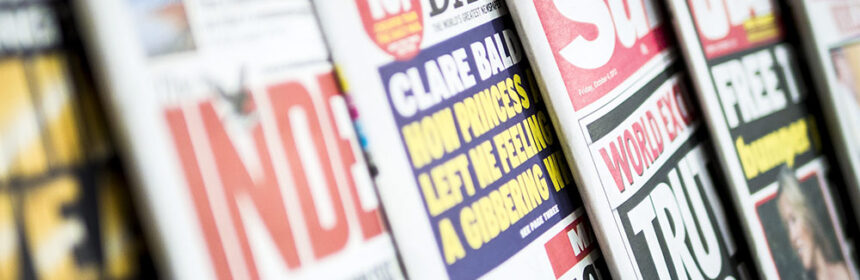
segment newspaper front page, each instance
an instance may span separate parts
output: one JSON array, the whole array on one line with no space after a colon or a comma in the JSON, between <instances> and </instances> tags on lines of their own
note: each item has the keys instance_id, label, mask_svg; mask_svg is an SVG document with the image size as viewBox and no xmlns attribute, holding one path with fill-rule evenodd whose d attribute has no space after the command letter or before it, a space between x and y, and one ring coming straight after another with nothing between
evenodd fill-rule
<instances>
[{"instance_id":1,"label":"newspaper front page","mask_svg":"<svg viewBox=\"0 0 860 280\"><path fill-rule=\"evenodd\" d=\"M823 103L824 110L841 165L843 173L851 184L852 203L856 218L860 218L860 85L858 81L860 74L860 22L854 14L860 11L860 1L850 0L838 0L836 1L792 1L794 14L802 34L801 39L805 45L816 86Z\"/></svg>"},{"instance_id":2,"label":"newspaper front page","mask_svg":"<svg viewBox=\"0 0 860 280\"><path fill-rule=\"evenodd\" d=\"M135 213L131 206L125 178L104 123L104 117L92 86L92 82L82 51L76 27L69 14L69 1L0 1L0 100L0 215L0 279L122 279L146 277L151 268Z\"/></svg>"},{"instance_id":3,"label":"newspaper front page","mask_svg":"<svg viewBox=\"0 0 860 280\"><path fill-rule=\"evenodd\" d=\"M849 254L839 217L842 212L835 204L831 188L837 186L829 184L827 160L821 155L822 145L829 145L819 116L811 114L808 106L809 90L801 79L793 48L784 42L784 30L781 23L782 17L774 3L768 0L743 2L695 0L672 0L670 3L687 62L690 66L709 127L714 136L722 167L728 176L731 191L761 276L767 278L815 277L819 279L856 278L855 265Z\"/></svg>"},{"instance_id":4,"label":"newspaper front page","mask_svg":"<svg viewBox=\"0 0 860 280\"><path fill-rule=\"evenodd\" d=\"M560 131L562 145L573 163L574 174L582 185L580 189L613 275L620 279L720 279L745 278L744 242L736 240L737 230L732 227L720 197L723 182L710 146L709 138L693 99L684 66L673 46L669 22L664 19L658 1L530 1L510 0L510 4L529 55L534 61L538 79Z\"/></svg>"},{"instance_id":5,"label":"newspaper front page","mask_svg":"<svg viewBox=\"0 0 860 280\"><path fill-rule=\"evenodd\" d=\"M438 1L322 0L315 3L345 89L355 102L361 129L367 137L367 147L379 172L377 186L408 276L423 279L471 279L479 277L521 279L600 279L609 277L552 123L533 77L531 66L503 1Z\"/></svg>"},{"instance_id":6,"label":"newspaper front page","mask_svg":"<svg viewBox=\"0 0 860 280\"><path fill-rule=\"evenodd\" d=\"M402 278L393 244L383 224L372 181L357 140L345 98L341 95L310 1L112 0L81 1L78 11L88 23L93 56L98 60L102 84L106 87L114 119L126 144L127 154L141 187L140 191L166 277L179 279L372 278Z\"/></svg>"}]
</instances>

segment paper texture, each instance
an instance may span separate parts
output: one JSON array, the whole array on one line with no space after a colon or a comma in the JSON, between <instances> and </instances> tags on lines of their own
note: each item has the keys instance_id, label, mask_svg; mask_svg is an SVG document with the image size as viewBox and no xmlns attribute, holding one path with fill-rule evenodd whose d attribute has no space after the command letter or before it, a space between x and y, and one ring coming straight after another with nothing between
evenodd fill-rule
<instances>
[{"instance_id":1,"label":"paper texture","mask_svg":"<svg viewBox=\"0 0 860 280\"><path fill-rule=\"evenodd\" d=\"M143 197L168 278L190 279L304 278L309 279L351 278L402 278L389 234L383 226L371 179L356 138L345 99L340 93L310 1L256 1L100 0L83 2L79 10L89 21L93 48L116 120L127 144L127 154L140 181Z\"/></svg>"}]
</instances>

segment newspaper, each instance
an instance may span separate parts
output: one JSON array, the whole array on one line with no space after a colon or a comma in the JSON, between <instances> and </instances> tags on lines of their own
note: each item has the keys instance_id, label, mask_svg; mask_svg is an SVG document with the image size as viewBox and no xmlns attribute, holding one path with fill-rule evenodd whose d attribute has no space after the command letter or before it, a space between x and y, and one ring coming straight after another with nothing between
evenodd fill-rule
<instances>
[{"instance_id":1,"label":"newspaper","mask_svg":"<svg viewBox=\"0 0 860 280\"><path fill-rule=\"evenodd\" d=\"M78 10L91 32L91 44L113 112L141 187L140 191L167 278L190 279L250 279L301 278L314 279L379 278L402 278L392 241L383 224L372 181L357 141L344 96L340 93L310 1L260 0L256 1L166 0L82 0Z\"/></svg>"},{"instance_id":2,"label":"newspaper","mask_svg":"<svg viewBox=\"0 0 860 280\"><path fill-rule=\"evenodd\" d=\"M560 131L563 147L572 161L575 176L583 185L580 189L613 276L622 279L685 279L687 275L695 279L745 278L743 242L735 241L738 229L730 228L728 215L720 200L721 173L715 170L715 160L709 146L708 136L693 100L684 67L669 36L671 31L657 1L528 1L510 0L509 4L522 34L527 53L534 61L538 79Z\"/></svg>"},{"instance_id":3,"label":"newspaper","mask_svg":"<svg viewBox=\"0 0 860 280\"><path fill-rule=\"evenodd\" d=\"M839 220L842 210L835 205L830 184L827 161L821 153L822 145L830 145L819 124L821 117L810 113L808 89L801 79L793 48L784 42L783 16L770 0L738 2L731 1L671 0L670 4L676 19L676 26L688 64L691 68L705 116L715 140L721 165L729 178L729 185L760 274L764 278L816 277L820 279L842 279L857 276Z\"/></svg>"},{"instance_id":4,"label":"newspaper","mask_svg":"<svg viewBox=\"0 0 860 280\"><path fill-rule=\"evenodd\" d=\"M856 218L860 218L860 155L860 84L858 80L860 71L860 24L853 14L860 10L860 1L848 0L836 1L793 1L795 15L805 43L807 56L813 69L813 77L825 108L824 112L837 150L837 155L847 179L852 185L850 190Z\"/></svg>"},{"instance_id":5,"label":"newspaper","mask_svg":"<svg viewBox=\"0 0 860 280\"><path fill-rule=\"evenodd\" d=\"M378 169L377 187L408 276L423 279L473 279L478 277L524 279L538 278L595 279L608 277L605 266L544 102L533 79L533 72L503 1L391 1L369 0L339 1L314 1L346 91L352 96L359 114L358 122L368 138L367 147Z\"/></svg>"},{"instance_id":6,"label":"newspaper","mask_svg":"<svg viewBox=\"0 0 860 280\"><path fill-rule=\"evenodd\" d=\"M148 277L145 273L151 268L135 215L130 203L125 179L106 131L102 112L96 99L73 21L67 17L70 1L0 1L0 128L0 279L123 279Z\"/></svg>"}]
</instances>

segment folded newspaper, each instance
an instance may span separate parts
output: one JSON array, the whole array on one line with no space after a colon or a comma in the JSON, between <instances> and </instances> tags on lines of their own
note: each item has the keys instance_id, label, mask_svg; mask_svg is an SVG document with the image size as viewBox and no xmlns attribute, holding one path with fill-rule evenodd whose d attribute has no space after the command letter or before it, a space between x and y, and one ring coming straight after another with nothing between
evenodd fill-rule
<instances>
[{"instance_id":1,"label":"folded newspaper","mask_svg":"<svg viewBox=\"0 0 860 280\"><path fill-rule=\"evenodd\" d=\"M94 91L75 26L69 15L69 1L0 1L0 117L0 279L129 279L150 277L151 268L122 171L105 127L103 115Z\"/></svg>"},{"instance_id":2,"label":"folded newspaper","mask_svg":"<svg viewBox=\"0 0 860 280\"><path fill-rule=\"evenodd\" d=\"M600 279L609 277L556 134L514 26L503 1L442 1L320 0L314 2L345 88L354 101L359 114L358 122L367 136L367 147L378 169L377 187L408 276L423 279L473 279L479 277L521 279Z\"/></svg>"},{"instance_id":3,"label":"folded newspaper","mask_svg":"<svg viewBox=\"0 0 860 280\"><path fill-rule=\"evenodd\" d=\"M816 277L820 279L834 279L857 278L856 267L850 255L840 221L843 212L834 201L831 188L840 187L830 183L828 161L822 154L822 145L830 145L819 124L822 119L811 112L809 90L801 79L793 48L785 43L781 15L774 3L768 0L737 2L733 1L671 0L670 4L687 63L690 67L707 123L714 137L722 169L726 172L734 203L741 215L740 220L761 276L767 278Z\"/></svg>"},{"instance_id":4,"label":"folded newspaper","mask_svg":"<svg viewBox=\"0 0 860 280\"><path fill-rule=\"evenodd\" d=\"M728 221L734 216L721 203L722 172L717 171L707 132L693 99L683 63L678 57L668 21L664 19L659 1L531 1L509 0L509 4L520 29L527 53L534 63L538 78L553 117L559 127L561 143L570 159L599 241L614 277L621 279L697 279L725 279L746 277L744 240L735 240L740 230Z\"/></svg>"},{"instance_id":5,"label":"folded newspaper","mask_svg":"<svg viewBox=\"0 0 860 280\"><path fill-rule=\"evenodd\" d=\"M90 32L90 44L114 119L126 146L126 155L138 179L142 203L167 278L188 279L248 279L305 278L309 279L402 278L392 241L381 220L381 212L344 97L340 93L310 1L297 0L219 1L189 0L78 0L78 11Z\"/></svg>"}]
</instances>

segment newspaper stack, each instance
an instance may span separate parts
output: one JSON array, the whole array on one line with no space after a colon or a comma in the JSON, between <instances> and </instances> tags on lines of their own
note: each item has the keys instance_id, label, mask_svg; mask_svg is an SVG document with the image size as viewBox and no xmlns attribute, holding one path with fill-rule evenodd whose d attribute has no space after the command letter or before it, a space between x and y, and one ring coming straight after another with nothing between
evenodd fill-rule
<instances>
[{"instance_id":1,"label":"newspaper stack","mask_svg":"<svg viewBox=\"0 0 860 280\"><path fill-rule=\"evenodd\" d=\"M378 169L377 187L408 277L425 279L473 279L478 277L524 279L598 279L609 277L553 125L504 2L487 0L469 1L337 1L321 0L315 2L335 62L342 75L344 88L355 102L361 127L367 136L368 149Z\"/></svg>"},{"instance_id":2,"label":"newspaper stack","mask_svg":"<svg viewBox=\"0 0 860 280\"><path fill-rule=\"evenodd\" d=\"M128 190L111 143L105 129L104 120L93 91L74 24L68 16L68 1L0 1L0 279L125 279L146 277L151 268L129 198Z\"/></svg>"},{"instance_id":3,"label":"newspaper stack","mask_svg":"<svg viewBox=\"0 0 860 280\"><path fill-rule=\"evenodd\" d=\"M658 1L513 1L509 3L522 34L527 54L534 61L538 79L560 131L563 147L572 160L575 178L582 184L580 189L613 275L620 279L684 279L688 275L694 279L742 278L745 274L743 242L735 240L736 229L728 223L732 212L726 212L720 200L721 173L714 169L715 161L697 107L693 102L684 67L674 47L668 22L663 19Z\"/></svg>"},{"instance_id":4,"label":"newspaper stack","mask_svg":"<svg viewBox=\"0 0 860 280\"><path fill-rule=\"evenodd\" d=\"M740 220L761 276L768 279L810 276L820 279L843 279L857 276L839 220L842 210L835 205L831 192L827 162L821 152L822 145L830 145L820 129L820 117L810 113L808 90L801 80L792 48L784 42L782 16L771 1L734 2L691 0L672 0L670 2L687 63L690 67L703 109L717 149L722 169L726 172L734 203L740 214Z\"/></svg>"},{"instance_id":5,"label":"newspaper stack","mask_svg":"<svg viewBox=\"0 0 860 280\"><path fill-rule=\"evenodd\" d=\"M189 279L358 278L402 278L393 244L380 218L381 212L344 98L341 94L309 1L260 0L256 1L82 0L78 10L91 33L91 44L114 117L128 149L126 154L138 178L144 213L153 221L150 225L167 278Z\"/></svg>"}]
</instances>

